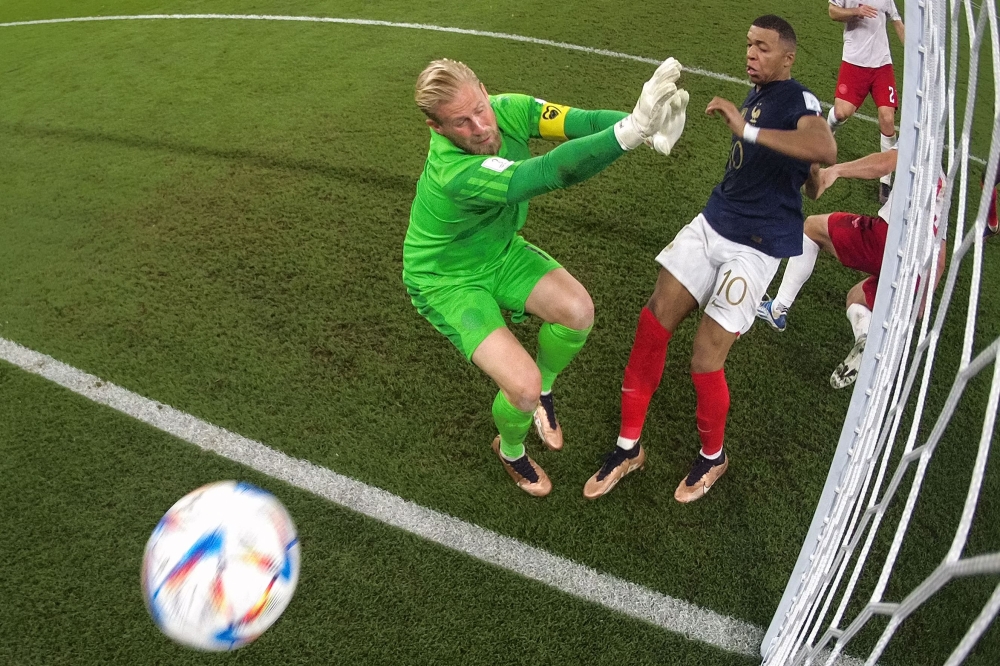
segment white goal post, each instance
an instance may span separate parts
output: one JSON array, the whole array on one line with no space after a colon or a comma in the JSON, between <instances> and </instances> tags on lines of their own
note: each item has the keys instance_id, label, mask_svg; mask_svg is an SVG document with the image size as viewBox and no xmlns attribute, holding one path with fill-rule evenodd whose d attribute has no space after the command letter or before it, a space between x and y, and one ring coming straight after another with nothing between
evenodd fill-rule
<instances>
[{"instance_id":1,"label":"white goal post","mask_svg":"<svg viewBox=\"0 0 1000 666\"><path fill-rule=\"evenodd\" d=\"M887 244L867 346L829 475L800 554L760 650L766 665L857 663L876 664L906 618L951 581L959 577L986 576L991 586L1000 570L1000 544L992 544L993 552L971 556L965 552L995 431L1000 387L1000 340L975 340L982 270L985 221L1000 152L1000 53L995 0L907 0L905 11L906 39L898 163ZM953 535L950 550L930 575L894 600L885 591L908 529L926 471L969 382L980 373L991 380L981 430L967 435L979 440L970 478L955 480L968 488L959 524L940 527ZM960 665L1000 610L999 584L961 638L956 638L946 666ZM944 321L959 322L964 313L965 331L957 373L945 378L934 365ZM984 189L969 168L974 113L988 113L991 134ZM938 302L922 295L934 285L940 239L947 233L951 250ZM877 616L884 629L862 655L851 641ZM933 211L940 168L946 168L945 205L935 237ZM932 409L926 402L933 367L935 382L948 390L943 406ZM889 544L884 555L872 547L880 528ZM955 292L968 297L967 312L951 307ZM967 87L964 109L955 109L959 81ZM978 80L981 69L992 79L992 91ZM861 594L859 579L878 580ZM976 102L977 87L987 93Z\"/></svg>"}]
</instances>

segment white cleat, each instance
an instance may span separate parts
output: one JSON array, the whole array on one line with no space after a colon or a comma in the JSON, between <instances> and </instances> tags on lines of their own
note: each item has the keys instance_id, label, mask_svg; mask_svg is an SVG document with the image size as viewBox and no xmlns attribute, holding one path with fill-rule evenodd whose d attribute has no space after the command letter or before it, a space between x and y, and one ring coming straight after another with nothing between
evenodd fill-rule
<instances>
[{"instance_id":1,"label":"white cleat","mask_svg":"<svg viewBox=\"0 0 1000 666\"><path fill-rule=\"evenodd\" d=\"M844 388L854 383L857 377L865 349L867 339L867 335L862 335L857 341L844 361L840 363L831 376L830 381L831 386L835 389L839 389Z\"/></svg>"}]
</instances>

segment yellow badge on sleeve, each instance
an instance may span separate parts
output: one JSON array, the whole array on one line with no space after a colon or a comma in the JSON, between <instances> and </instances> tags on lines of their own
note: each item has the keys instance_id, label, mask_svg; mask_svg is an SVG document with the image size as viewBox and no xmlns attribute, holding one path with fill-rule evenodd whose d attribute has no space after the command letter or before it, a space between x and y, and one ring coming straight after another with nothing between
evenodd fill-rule
<instances>
[{"instance_id":1,"label":"yellow badge on sleeve","mask_svg":"<svg viewBox=\"0 0 1000 666\"><path fill-rule=\"evenodd\" d=\"M564 127L566 114L571 107L545 102L544 101L539 122L539 133L542 138L549 140L565 140L566 138Z\"/></svg>"}]
</instances>

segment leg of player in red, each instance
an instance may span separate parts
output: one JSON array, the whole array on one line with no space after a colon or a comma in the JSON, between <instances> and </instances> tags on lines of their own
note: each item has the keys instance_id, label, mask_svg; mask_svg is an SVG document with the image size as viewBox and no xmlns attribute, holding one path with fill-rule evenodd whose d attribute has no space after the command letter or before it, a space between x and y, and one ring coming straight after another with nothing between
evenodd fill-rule
<instances>
[{"instance_id":1,"label":"leg of player in red","mask_svg":"<svg viewBox=\"0 0 1000 666\"><path fill-rule=\"evenodd\" d=\"M793 303L798 293L811 274L820 250L830 253L844 265L873 275L854 286L848 293L846 314L854 333L855 343L845 360L838 365L830 380L834 388L843 388L855 382L866 344L885 240L887 225L881 218L874 218L840 212L810 216L806 221L803 254L789 259L776 299L763 302L758 308L756 315L781 332L785 327L787 310Z\"/></svg>"},{"instance_id":2,"label":"leg of player in red","mask_svg":"<svg viewBox=\"0 0 1000 666\"><path fill-rule=\"evenodd\" d=\"M851 326L855 341L853 346L845 360L839 364L830 377L830 385L836 389L844 388L854 383L857 377L867 342L867 337L871 321L878 281L878 275L873 275L858 283L848 292L846 304L846 314Z\"/></svg>"},{"instance_id":3,"label":"leg of player in red","mask_svg":"<svg viewBox=\"0 0 1000 666\"><path fill-rule=\"evenodd\" d=\"M882 153L895 149L898 137L895 128L895 113L898 106L898 98L893 68L891 63L875 69L871 90L872 97L877 107L878 119L880 134L880 149ZM892 172L880 177L879 200L880 204L884 204L888 201L892 180Z\"/></svg>"},{"instance_id":4,"label":"leg of player in red","mask_svg":"<svg viewBox=\"0 0 1000 666\"><path fill-rule=\"evenodd\" d=\"M888 223L880 217L855 216L852 222L850 214L836 213L829 216L829 235L835 255L845 266L870 273L869 277L855 285L848 293L846 303L846 315L851 325L855 343L845 360L839 364L830 377L832 388L839 389L853 384L857 378L866 344L872 317L888 229ZM934 273L935 279L933 291L937 289L946 268L946 241L942 239L938 252L937 263ZM923 316L925 299L918 306L918 317ZM918 292L921 285L918 278ZM923 299L928 298L925 292Z\"/></svg>"},{"instance_id":5,"label":"leg of player in red","mask_svg":"<svg viewBox=\"0 0 1000 666\"><path fill-rule=\"evenodd\" d=\"M885 221L877 223L878 218L840 212L810 216L805 220L802 254L789 258L776 297L772 300L766 295L757 309L757 316L779 332L785 330L787 323L787 312L794 302L799 292L811 275L820 251L830 253L844 265L876 276L880 270L885 238ZM896 166L897 151L893 149L886 152L873 153L862 158L811 172L805 188L807 194L815 199L840 178L855 178L872 179L892 174ZM879 214L888 217L890 206L884 206Z\"/></svg>"},{"instance_id":6,"label":"leg of player in red","mask_svg":"<svg viewBox=\"0 0 1000 666\"><path fill-rule=\"evenodd\" d=\"M803 250L801 255L789 258L776 296L773 300L766 294L757 309L756 316L767 322L771 327L779 332L783 332L787 326L787 312L805 283L812 275L816 261L821 250L836 254L832 247L827 229L827 222L830 214L809 216L804 222Z\"/></svg>"}]
</instances>

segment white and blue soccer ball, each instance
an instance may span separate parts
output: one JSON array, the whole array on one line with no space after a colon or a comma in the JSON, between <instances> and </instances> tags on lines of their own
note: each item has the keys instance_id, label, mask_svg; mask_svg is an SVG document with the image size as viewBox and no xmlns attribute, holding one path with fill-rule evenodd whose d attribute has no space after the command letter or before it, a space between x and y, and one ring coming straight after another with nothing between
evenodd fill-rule
<instances>
[{"instance_id":1,"label":"white and blue soccer ball","mask_svg":"<svg viewBox=\"0 0 1000 666\"><path fill-rule=\"evenodd\" d=\"M234 650L253 641L278 619L291 600L297 583L300 565L300 551L295 526L284 506L271 494L251 484L233 481L222 481L198 488L175 503L158 523L146 545L142 570L142 587L147 607L156 625L170 638L184 645L201 650L216 651Z\"/></svg>"}]
</instances>

